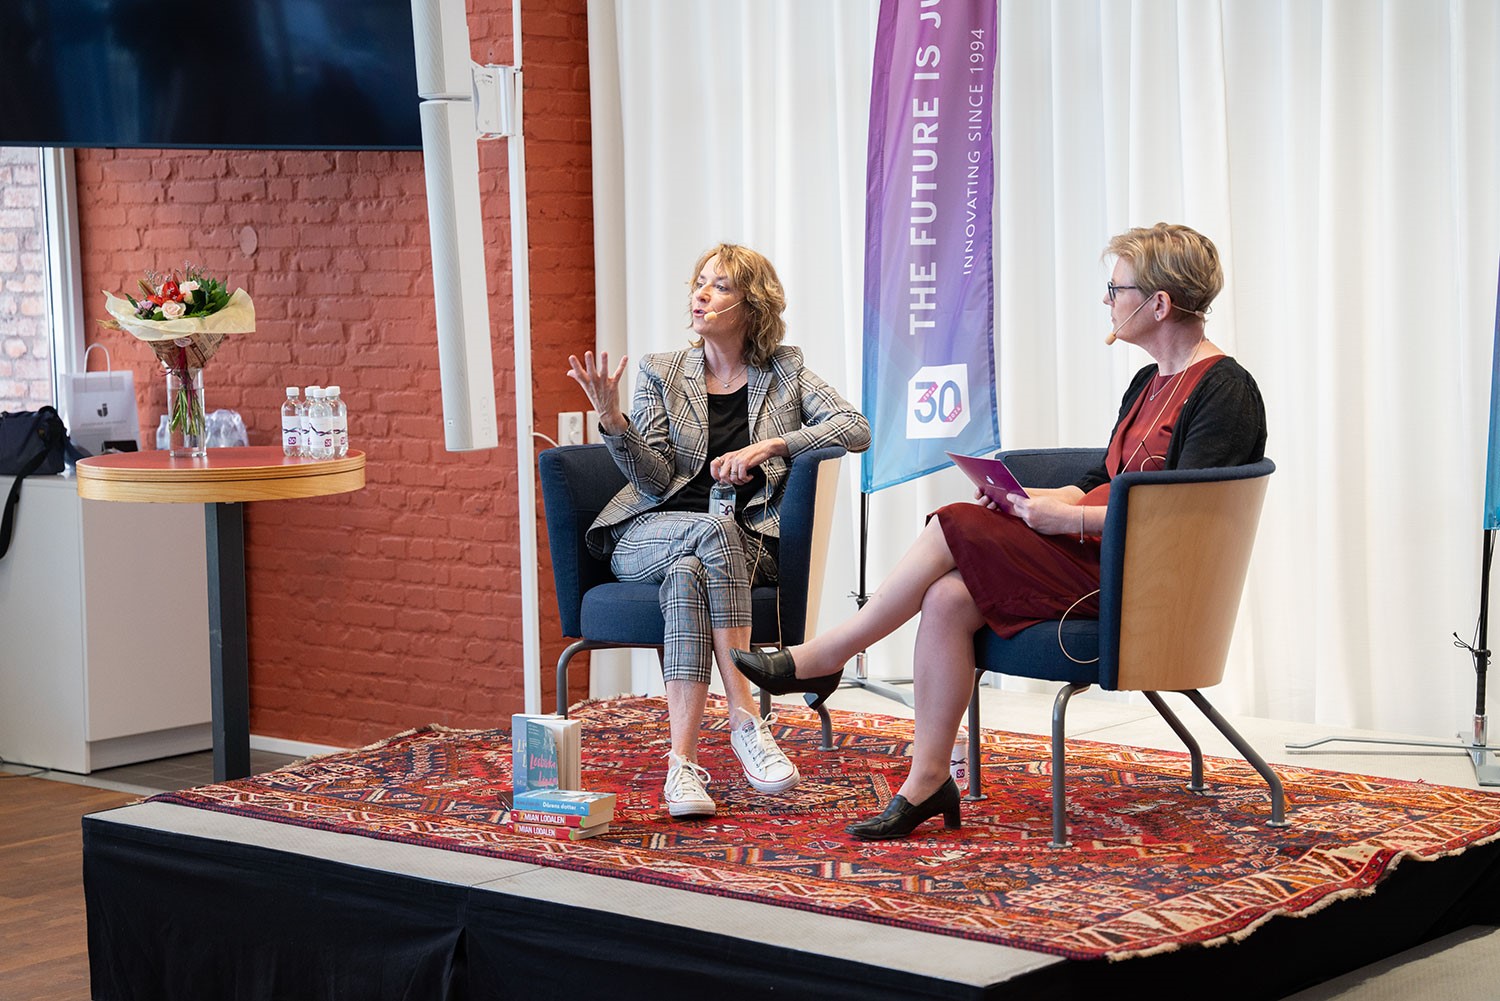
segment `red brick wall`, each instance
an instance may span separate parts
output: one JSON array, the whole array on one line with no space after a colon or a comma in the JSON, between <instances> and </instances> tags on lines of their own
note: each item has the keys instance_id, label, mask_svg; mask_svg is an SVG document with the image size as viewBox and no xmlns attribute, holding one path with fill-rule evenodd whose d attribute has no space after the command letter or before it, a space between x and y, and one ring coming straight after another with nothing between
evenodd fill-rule
<instances>
[{"instance_id":1,"label":"red brick wall","mask_svg":"<svg viewBox=\"0 0 1500 1001\"><path fill-rule=\"evenodd\" d=\"M78 167L85 304L91 321L104 317L100 289L127 290L145 268L166 269L190 260L252 293L258 331L228 340L206 371L206 406L238 409L254 444L275 444L284 386L338 383L350 408L350 446L367 452L367 487L354 495L246 505L252 733L318 743L356 745L429 720L453 726L494 726L522 708L523 682L508 186L505 142L481 145L481 180L501 448L468 454L444 451L424 183L420 153L80 150ZM585 0L562 0L522 14L536 428L547 431L559 410L584 409L577 385L559 375L567 354L593 345L592 223ZM164 382L145 347L125 334L95 328L91 335L136 372L143 436L152 434L164 404ZM473 53L484 62L510 59L511 10L499 0L469 0ZM544 682L562 646L542 540L542 661ZM534 467L534 449L520 460Z\"/></svg>"}]
</instances>

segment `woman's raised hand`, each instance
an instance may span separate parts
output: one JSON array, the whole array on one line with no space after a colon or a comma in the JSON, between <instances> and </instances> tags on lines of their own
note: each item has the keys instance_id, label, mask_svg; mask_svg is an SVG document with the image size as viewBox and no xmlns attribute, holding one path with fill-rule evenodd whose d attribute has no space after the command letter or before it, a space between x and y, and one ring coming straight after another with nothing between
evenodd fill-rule
<instances>
[{"instance_id":1,"label":"woman's raised hand","mask_svg":"<svg viewBox=\"0 0 1500 1001\"><path fill-rule=\"evenodd\" d=\"M627 425L619 403L619 384L628 361L628 356L622 357L617 367L610 374L607 351L599 353L596 366L593 351L586 351L581 362L576 355L569 355L570 368L568 375L583 388L591 404L591 408L599 413L601 423L609 433L617 433Z\"/></svg>"}]
</instances>

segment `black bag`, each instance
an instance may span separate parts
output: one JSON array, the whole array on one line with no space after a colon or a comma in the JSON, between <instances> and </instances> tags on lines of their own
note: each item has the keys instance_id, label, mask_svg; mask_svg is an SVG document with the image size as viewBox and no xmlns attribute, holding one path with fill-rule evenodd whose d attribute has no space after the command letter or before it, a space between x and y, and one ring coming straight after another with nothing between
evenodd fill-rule
<instances>
[{"instance_id":1,"label":"black bag","mask_svg":"<svg viewBox=\"0 0 1500 1001\"><path fill-rule=\"evenodd\" d=\"M15 477L5 503L3 516L0 520L0 559L7 553L11 541L22 481L32 473L55 474L64 470L65 454L71 451L66 429L55 408L45 406L34 412L0 413L0 475L11 475Z\"/></svg>"}]
</instances>

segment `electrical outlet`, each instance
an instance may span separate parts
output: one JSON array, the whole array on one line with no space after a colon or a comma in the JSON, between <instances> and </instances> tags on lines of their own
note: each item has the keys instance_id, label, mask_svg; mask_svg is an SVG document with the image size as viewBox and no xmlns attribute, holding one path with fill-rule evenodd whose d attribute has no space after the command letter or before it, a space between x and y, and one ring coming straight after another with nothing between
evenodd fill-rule
<instances>
[{"instance_id":1,"label":"electrical outlet","mask_svg":"<svg viewBox=\"0 0 1500 1001\"><path fill-rule=\"evenodd\" d=\"M585 413L585 437L587 442L592 443L602 443L603 439L599 427L599 413L593 409Z\"/></svg>"},{"instance_id":2,"label":"electrical outlet","mask_svg":"<svg viewBox=\"0 0 1500 1001\"><path fill-rule=\"evenodd\" d=\"M582 412L559 412L558 419L558 431L557 440L559 445L576 445L585 443L584 426L584 418Z\"/></svg>"}]
</instances>

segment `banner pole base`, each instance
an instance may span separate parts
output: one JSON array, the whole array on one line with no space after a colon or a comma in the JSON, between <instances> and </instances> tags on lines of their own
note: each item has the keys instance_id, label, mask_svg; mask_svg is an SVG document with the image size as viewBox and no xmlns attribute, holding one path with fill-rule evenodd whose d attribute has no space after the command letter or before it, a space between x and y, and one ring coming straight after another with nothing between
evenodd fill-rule
<instances>
[{"instance_id":1,"label":"banner pole base","mask_svg":"<svg viewBox=\"0 0 1500 1001\"><path fill-rule=\"evenodd\" d=\"M914 695L909 689L904 690L894 686L913 684L911 678L873 679L868 676L868 658L867 651L860 651L855 658L853 677L846 677L840 687L861 689L890 700L902 703L909 708L914 709Z\"/></svg>"},{"instance_id":2,"label":"banner pole base","mask_svg":"<svg viewBox=\"0 0 1500 1001\"><path fill-rule=\"evenodd\" d=\"M1472 657L1476 680L1475 712L1467 742L1463 731L1456 734L1460 742L1452 743L1397 739L1338 737L1328 737L1304 743L1286 743L1287 750L1304 750L1327 743L1344 742L1445 749L1462 751L1470 757L1478 785L1486 787L1500 786L1500 759L1495 758L1498 749L1487 742L1486 681L1491 653L1487 645L1489 594L1489 581L1495 542L1495 530L1487 527L1482 536L1481 575L1479 609L1475 643L1471 644L1464 641L1455 633L1456 646L1466 649Z\"/></svg>"},{"instance_id":3,"label":"banner pole base","mask_svg":"<svg viewBox=\"0 0 1500 1001\"><path fill-rule=\"evenodd\" d=\"M1496 755L1500 748L1484 743L1484 735L1487 730L1487 717L1477 715L1474 720L1474 743L1464 742L1464 733L1457 734L1459 742L1426 741L1405 739L1344 737L1326 737L1302 743L1288 743L1284 745L1287 750L1306 750L1326 744L1338 742L1372 744L1395 747L1432 748L1465 752L1470 757L1478 785L1485 787L1500 786L1500 759Z\"/></svg>"},{"instance_id":4,"label":"banner pole base","mask_svg":"<svg viewBox=\"0 0 1500 1001\"><path fill-rule=\"evenodd\" d=\"M1497 749L1487 745L1487 715L1480 714L1474 716L1471 742L1466 749L1471 759L1479 786L1500 786L1500 758L1496 757ZM1458 735L1462 740L1463 734Z\"/></svg>"}]
</instances>

